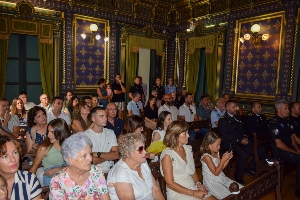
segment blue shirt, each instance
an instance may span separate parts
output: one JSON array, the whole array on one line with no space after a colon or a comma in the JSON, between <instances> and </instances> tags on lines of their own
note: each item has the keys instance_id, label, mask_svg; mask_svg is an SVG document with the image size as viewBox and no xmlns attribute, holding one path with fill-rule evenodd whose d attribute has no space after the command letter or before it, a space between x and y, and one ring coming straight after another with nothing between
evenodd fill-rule
<instances>
[{"instance_id":1,"label":"blue shirt","mask_svg":"<svg viewBox=\"0 0 300 200\"><path fill-rule=\"evenodd\" d=\"M200 117L202 117L202 120L207 120L208 118L209 116L210 118L211 112L211 111L209 107L208 106L205 110L203 106L204 105L200 105L196 110L196 114Z\"/></svg>"},{"instance_id":2,"label":"blue shirt","mask_svg":"<svg viewBox=\"0 0 300 200\"><path fill-rule=\"evenodd\" d=\"M215 109L211 112L211 120L212 128L216 128L217 126L214 122L218 121L222 115L223 116L225 114L226 110L224 109L222 113L218 108L217 108Z\"/></svg>"},{"instance_id":3,"label":"blue shirt","mask_svg":"<svg viewBox=\"0 0 300 200\"><path fill-rule=\"evenodd\" d=\"M123 129L123 121L120 119L116 117L114 120L114 127L108 120L107 123L106 128L113 130L117 138L119 136Z\"/></svg>"},{"instance_id":4,"label":"blue shirt","mask_svg":"<svg viewBox=\"0 0 300 200\"><path fill-rule=\"evenodd\" d=\"M176 87L173 85L169 86L171 85L168 85L164 87L165 91L165 94L171 94L173 92L177 93L176 92Z\"/></svg>"},{"instance_id":5,"label":"blue shirt","mask_svg":"<svg viewBox=\"0 0 300 200\"><path fill-rule=\"evenodd\" d=\"M127 110L131 110L133 115L141 116L140 115L140 109L143 109L143 105L142 105L141 101L135 102L133 100L131 101L127 104Z\"/></svg>"}]
</instances>

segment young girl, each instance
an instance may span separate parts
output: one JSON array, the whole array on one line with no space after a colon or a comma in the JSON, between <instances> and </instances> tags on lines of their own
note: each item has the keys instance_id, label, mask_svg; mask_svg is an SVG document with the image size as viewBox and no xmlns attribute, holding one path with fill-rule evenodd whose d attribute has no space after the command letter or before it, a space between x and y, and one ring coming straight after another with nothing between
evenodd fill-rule
<instances>
[{"instance_id":1,"label":"young girl","mask_svg":"<svg viewBox=\"0 0 300 200\"><path fill-rule=\"evenodd\" d=\"M233 156L232 152L225 152L220 160L219 153L221 139L213 132L209 132L205 137L200 148L201 153L203 154L201 158L202 168L203 179L203 183L207 188L213 196L214 195L217 199L222 199L231 194L229 190L229 186L234 181L228 178L222 171L227 165L229 161ZM244 187L239 184L239 188Z\"/></svg>"},{"instance_id":2,"label":"young girl","mask_svg":"<svg viewBox=\"0 0 300 200\"><path fill-rule=\"evenodd\" d=\"M106 85L107 96L112 97L113 95L111 87L111 85L109 83L107 84ZM108 101L111 102L111 99Z\"/></svg>"}]
</instances>

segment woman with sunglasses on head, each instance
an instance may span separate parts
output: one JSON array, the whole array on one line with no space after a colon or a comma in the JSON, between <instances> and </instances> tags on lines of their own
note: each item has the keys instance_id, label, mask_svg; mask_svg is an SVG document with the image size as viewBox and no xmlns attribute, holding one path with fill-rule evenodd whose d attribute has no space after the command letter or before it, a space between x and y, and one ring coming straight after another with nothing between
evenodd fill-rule
<instances>
[{"instance_id":1,"label":"woman with sunglasses on head","mask_svg":"<svg viewBox=\"0 0 300 200\"><path fill-rule=\"evenodd\" d=\"M81 101L74 107L73 111L72 128L72 134L79 132L82 132L88 129L89 129L92 124L92 121L90 115L90 108L86 103L85 101Z\"/></svg>"},{"instance_id":2,"label":"woman with sunglasses on head","mask_svg":"<svg viewBox=\"0 0 300 200\"><path fill-rule=\"evenodd\" d=\"M18 170L20 166L21 147L19 142L15 140L10 137L0 135L0 175L4 177L7 184L7 190L8 198L13 200L17 199L24 200L37 200L41 199L41 195L42 191L38 180L36 176L28 171Z\"/></svg>"},{"instance_id":3,"label":"woman with sunglasses on head","mask_svg":"<svg viewBox=\"0 0 300 200\"><path fill-rule=\"evenodd\" d=\"M26 152L29 153L34 153L37 149L40 144L44 141L46 137L47 123L47 117L45 109L39 106L35 106L28 111L27 119L27 123L28 129L26 133L26 140L25 138L26 146Z\"/></svg>"},{"instance_id":4,"label":"woman with sunglasses on head","mask_svg":"<svg viewBox=\"0 0 300 200\"><path fill-rule=\"evenodd\" d=\"M141 134L131 133L126 133L121 139L119 143L119 150L122 158L118 161L110 171L108 175L107 181L108 189L111 200L125 199L148 200L160 200L164 199L164 198L157 183L153 177L150 169L146 161L146 152L144 146L145 137Z\"/></svg>"},{"instance_id":5,"label":"woman with sunglasses on head","mask_svg":"<svg viewBox=\"0 0 300 200\"><path fill-rule=\"evenodd\" d=\"M168 126L164 140L167 147L162 153L160 157L161 163L161 172L166 182L167 186L167 199L178 200L194 200L201 199L212 200L216 200L216 198L210 195L206 189L204 185L199 182L199 178L195 170L193 155L191 146L187 145L189 136L188 131L188 123L181 121L174 121Z\"/></svg>"},{"instance_id":6,"label":"woman with sunglasses on head","mask_svg":"<svg viewBox=\"0 0 300 200\"><path fill-rule=\"evenodd\" d=\"M36 152L36 155L32 167L28 170L33 173L37 173L38 177L41 175L36 171L40 172L38 168L41 162L43 164L44 170L41 170L43 174L41 182L43 186L48 186L50 182L52 176L57 172L63 169L66 165L63 159L61 152L61 147L64 140L70 136L70 134L67 123L61 118L57 118L49 122L47 129L47 137L43 143L39 147Z\"/></svg>"}]
</instances>

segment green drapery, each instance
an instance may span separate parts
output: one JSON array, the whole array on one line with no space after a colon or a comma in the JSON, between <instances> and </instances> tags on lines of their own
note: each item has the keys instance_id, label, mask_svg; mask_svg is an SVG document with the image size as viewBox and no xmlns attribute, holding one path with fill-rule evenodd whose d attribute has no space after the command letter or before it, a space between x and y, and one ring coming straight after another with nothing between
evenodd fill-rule
<instances>
[{"instance_id":1,"label":"green drapery","mask_svg":"<svg viewBox=\"0 0 300 200\"><path fill-rule=\"evenodd\" d=\"M199 62L198 79L196 89L195 97L196 105L199 105L199 101L201 96L205 93L207 92L207 86L205 76L205 65L206 61L205 57L206 57L205 53L205 49L203 48L201 48L199 58L200 56Z\"/></svg>"},{"instance_id":2,"label":"green drapery","mask_svg":"<svg viewBox=\"0 0 300 200\"><path fill-rule=\"evenodd\" d=\"M214 46L214 51L211 53L206 53L206 77L207 81L208 91L207 91L210 96L211 100L213 101L218 97L217 84L217 59L218 61L217 52L218 45L217 41L215 41ZM217 37L215 37L215 40L217 40Z\"/></svg>"},{"instance_id":3,"label":"green drapery","mask_svg":"<svg viewBox=\"0 0 300 200\"><path fill-rule=\"evenodd\" d=\"M200 55L200 50L198 47L196 50L195 48L194 54L190 54L188 57L188 63L186 75L186 90L191 93L195 94L196 90L196 85L198 78L199 60L200 58L199 53Z\"/></svg>"},{"instance_id":4,"label":"green drapery","mask_svg":"<svg viewBox=\"0 0 300 200\"><path fill-rule=\"evenodd\" d=\"M6 76L6 66L7 62L8 44L8 36L6 40L5 37L1 36L0 37L0 98L4 97L5 88Z\"/></svg>"},{"instance_id":5,"label":"green drapery","mask_svg":"<svg viewBox=\"0 0 300 200\"><path fill-rule=\"evenodd\" d=\"M52 84L53 76L52 74L53 70L52 65L53 67L52 61L53 63L52 53L53 55L53 50L52 43L48 44L49 43L41 43L39 40L39 51L40 63L41 77L43 93L47 94L49 98L53 99L52 98Z\"/></svg>"}]
</instances>

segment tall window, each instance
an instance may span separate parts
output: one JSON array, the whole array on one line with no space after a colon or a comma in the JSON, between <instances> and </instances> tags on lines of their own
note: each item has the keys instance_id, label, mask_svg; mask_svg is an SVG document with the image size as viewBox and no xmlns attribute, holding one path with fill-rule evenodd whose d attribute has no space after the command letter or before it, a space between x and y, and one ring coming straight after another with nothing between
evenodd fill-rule
<instances>
[{"instance_id":1,"label":"tall window","mask_svg":"<svg viewBox=\"0 0 300 200\"><path fill-rule=\"evenodd\" d=\"M40 66L39 51L38 46L38 37L34 36L17 34L11 34L10 36L8 50L8 56L6 70L6 80L5 97L9 99L10 103L15 98L19 96L19 93L24 91L27 92L28 100L33 102L37 104L39 103L39 97L42 93L41 79Z\"/></svg>"}]
</instances>

